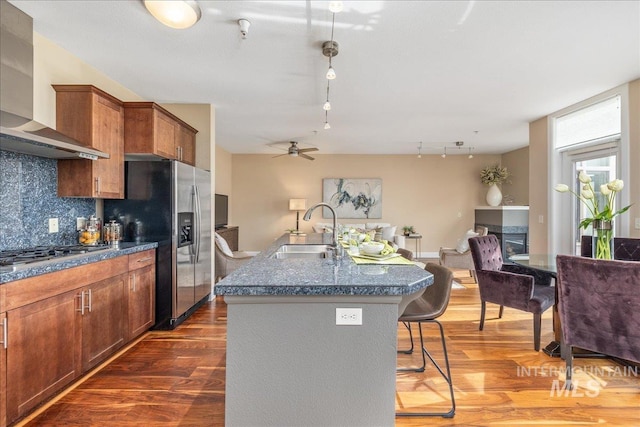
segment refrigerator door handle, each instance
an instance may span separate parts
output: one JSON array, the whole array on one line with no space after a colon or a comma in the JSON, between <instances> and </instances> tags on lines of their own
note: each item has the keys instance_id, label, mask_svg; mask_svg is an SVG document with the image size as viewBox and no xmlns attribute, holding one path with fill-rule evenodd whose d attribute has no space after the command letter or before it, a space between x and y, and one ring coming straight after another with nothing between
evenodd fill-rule
<instances>
[{"instance_id":1,"label":"refrigerator door handle","mask_svg":"<svg viewBox=\"0 0 640 427\"><path fill-rule=\"evenodd\" d=\"M200 249L201 239L201 213L200 196L199 189L196 184L194 187L195 217L195 224L196 228L195 233L195 263L199 262Z\"/></svg>"}]
</instances>

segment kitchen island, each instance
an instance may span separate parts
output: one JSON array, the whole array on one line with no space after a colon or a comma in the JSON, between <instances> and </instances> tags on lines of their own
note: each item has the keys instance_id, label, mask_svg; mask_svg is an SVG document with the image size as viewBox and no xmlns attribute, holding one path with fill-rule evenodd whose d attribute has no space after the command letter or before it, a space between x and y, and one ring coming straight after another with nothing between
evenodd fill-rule
<instances>
[{"instance_id":1,"label":"kitchen island","mask_svg":"<svg viewBox=\"0 0 640 427\"><path fill-rule=\"evenodd\" d=\"M227 305L227 345L225 422L227 426L259 425L264 426L393 426L395 422L395 403L397 324L399 305L418 297L426 287L433 283L432 273L413 265L356 265L347 255L340 261L329 258L292 258L278 259L273 256L283 244L306 245L332 243L330 234L312 234L301 236L285 234L251 261L215 285L214 294L223 296ZM337 325L342 315L335 310L343 308L360 310L361 325Z\"/></svg>"}]
</instances>

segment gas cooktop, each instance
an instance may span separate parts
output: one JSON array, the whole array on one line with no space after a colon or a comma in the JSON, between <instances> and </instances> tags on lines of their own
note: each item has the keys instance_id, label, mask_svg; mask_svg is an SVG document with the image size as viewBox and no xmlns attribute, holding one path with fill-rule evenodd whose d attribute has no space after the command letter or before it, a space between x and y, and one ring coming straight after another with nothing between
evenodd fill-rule
<instances>
[{"instance_id":1,"label":"gas cooktop","mask_svg":"<svg viewBox=\"0 0 640 427\"><path fill-rule=\"evenodd\" d=\"M80 245L43 246L39 246L25 249L7 250L0 251L0 266L16 266L74 255L109 249L111 246L105 245L86 246Z\"/></svg>"}]
</instances>

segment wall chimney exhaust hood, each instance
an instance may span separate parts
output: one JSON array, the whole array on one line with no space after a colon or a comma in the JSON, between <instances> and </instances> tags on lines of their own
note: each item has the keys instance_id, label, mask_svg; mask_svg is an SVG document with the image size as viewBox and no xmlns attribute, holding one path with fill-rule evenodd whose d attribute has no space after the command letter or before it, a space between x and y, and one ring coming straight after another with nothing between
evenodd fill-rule
<instances>
[{"instance_id":1,"label":"wall chimney exhaust hood","mask_svg":"<svg viewBox=\"0 0 640 427\"><path fill-rule=\"evenodd\" d=\"M94 160L101 158L109 158L109 154L87 147L67 136L33 120L33 22L32 18L5 0L0 0L0 150L4 150L57 159L75 159L82 158Z\"/></svg>"}]
</instances>

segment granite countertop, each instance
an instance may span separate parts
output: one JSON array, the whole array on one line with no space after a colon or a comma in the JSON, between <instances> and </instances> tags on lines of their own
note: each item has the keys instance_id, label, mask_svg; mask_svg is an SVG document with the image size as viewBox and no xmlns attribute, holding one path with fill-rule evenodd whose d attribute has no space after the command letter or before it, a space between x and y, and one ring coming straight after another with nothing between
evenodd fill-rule
<instances>
[{"instance_id":1,"label":"granite countertop","mask_svg":"<svg viewBox=\"0 0 640 427\"><path fill-rule=\"evenodd\" d=\"M332 259L305 259L301 258L279 259L270 258L272 254L283 244L331 244L331 234L321 234L293 235L285 234L247 263L214 285L215 295L237 295L241 296L320 295L328 296L345 295L398 296L412 294L432 284L433 274L415 265L356 265L346 252L341 261L337 263Z\"/></svg>"},{"instance_id":2,"label":"granite countertop","mask_svg":"<svg viewBox=\"0 0 640 427\"><path fill-rule=\"evenodd\" d=\"M14 271L0 272L0 285L5 283L62 270L69 268L88 264L151 249L157 248L157 242L134 243L128 242L120 243L120 248L112 248L91 252L52 259L35 263L21 265L16 267Z\"/></svg>"}]
</instances>

